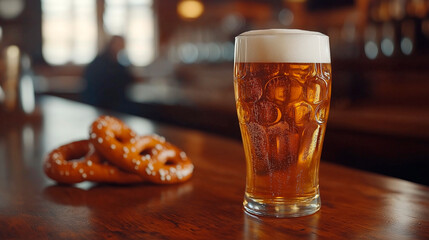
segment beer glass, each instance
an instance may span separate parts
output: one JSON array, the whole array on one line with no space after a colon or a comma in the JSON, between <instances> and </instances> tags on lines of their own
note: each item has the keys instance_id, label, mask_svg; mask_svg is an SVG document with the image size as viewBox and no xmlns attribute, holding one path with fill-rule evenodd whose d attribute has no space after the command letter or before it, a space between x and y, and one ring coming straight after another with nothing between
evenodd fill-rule
<instances>
[{"instance_id":1,"label":"beer glass","mask_svg":"<svg viewBox=\"0 0 429 240\"><path fill-rule=\"evenodd\" d=\"M301 30L272 29L245 32L235 38L234 75L234 86L236 105L246 160L246 186L243 206L248 213L258 215L280 217L293 217L309 215L318 211L321 205L318 178L320 158L330 103L331 73L329 38L321 33Z\"/></svg>"}]
</instances>

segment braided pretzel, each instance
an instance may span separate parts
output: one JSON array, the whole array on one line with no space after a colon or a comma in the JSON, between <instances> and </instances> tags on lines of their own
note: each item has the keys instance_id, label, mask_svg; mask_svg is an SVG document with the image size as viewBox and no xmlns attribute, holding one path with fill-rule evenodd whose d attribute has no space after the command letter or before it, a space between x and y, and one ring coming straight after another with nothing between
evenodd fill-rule
<instances>
[{"instance_id":1,"label":"braided pretzel","mask_svg":"<svg viewBox=\"0 0 429 240\"><path fill-rule=\"evenodd\" d=\"M126 171L137 174L150 181L159 184L184 182L192 176L193 169L193 165L190 160L183 151L169 143L166 142L164 138L157 136L144 136L138 137L131 129L118 119L107 116L102 116L94 121L90 128L90 139L96 149L108 160L115 165Z\"/></svg>"},{"instance_id":2,"label":"braided pretzel","mask_svg":"<svg viewBox=\"0 0 429 240\"><path fill-rule=\"evenodd\" d=\"M125 172L111 165L102 158L95 150L89 140L81 140L61 146L51 152L47 157L44 163L44 170L47 176L56 181L62 183L72 184L84 181L88 181L112 183L119 183L123 184L128 183L133 183L144 182L143 178L135 174Z\"/></svg>"}]
</instances>

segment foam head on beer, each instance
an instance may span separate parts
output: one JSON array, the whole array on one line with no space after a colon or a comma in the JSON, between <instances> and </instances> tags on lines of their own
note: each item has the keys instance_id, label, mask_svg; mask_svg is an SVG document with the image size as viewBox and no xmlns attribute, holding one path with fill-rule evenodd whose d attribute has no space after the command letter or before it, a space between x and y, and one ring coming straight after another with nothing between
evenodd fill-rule
<instances>
[{"instance_id":1,"label":"foam head on beer","mask_svg":"<svg viewBox=\"0 0 429 240\"><path fill-rule=\"evenodd\" d=\"M235 58L236 62L265 62L302 63L330 63L331 61L330 56L329 37L323 34L317 32L291 29L269 29L267 30L257 30L245 32L236 37Z\"/></svg>"}]
</instances>

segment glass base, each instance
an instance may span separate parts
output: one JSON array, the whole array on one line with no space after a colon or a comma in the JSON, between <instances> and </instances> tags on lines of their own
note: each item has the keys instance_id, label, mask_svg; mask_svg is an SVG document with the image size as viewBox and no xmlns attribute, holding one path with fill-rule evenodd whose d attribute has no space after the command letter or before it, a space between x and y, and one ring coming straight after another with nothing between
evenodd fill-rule
<instances>
[{"instance_id":1,"label":"glass base","mask_svg":"<svg viewBox=\"0 0 429 240\"><path fill-rule=\"evenodd\" d=\"M320 195L318 191L314 197L303 199L303 198L291 200L289 199L278 199L268 202L250 198L247 194L245 194L244 203L243 201L244 208L248 213L260 216L265 216L281 218L296 217L311 215L319 210L321 206Z\"/></svg>"}]
</instances>

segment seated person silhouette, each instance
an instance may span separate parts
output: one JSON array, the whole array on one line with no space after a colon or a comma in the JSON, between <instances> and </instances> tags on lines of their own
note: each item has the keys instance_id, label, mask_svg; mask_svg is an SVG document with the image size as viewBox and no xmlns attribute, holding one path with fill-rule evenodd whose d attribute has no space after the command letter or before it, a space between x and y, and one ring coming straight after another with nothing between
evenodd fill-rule
<instances>
[{"instance_id":1,"label":"seated person silhouette","mask_svg":"<svg viewBox=\"0 0 429 240\"><path fill-rule=\"evenodd\" d=\"M118 54L125 48L125 42L123 38L119 36L113 36L104 49L86 68L83 75L86 85L81 97L81 100L86 103L102 108L120 110L126 103L126 87L133 81L133 77L128 68L120 64L118 60Z\"/></svg>"}]
</instances>

